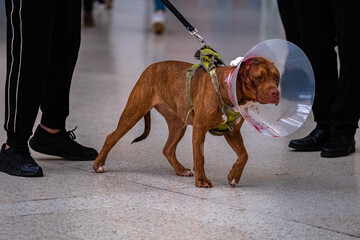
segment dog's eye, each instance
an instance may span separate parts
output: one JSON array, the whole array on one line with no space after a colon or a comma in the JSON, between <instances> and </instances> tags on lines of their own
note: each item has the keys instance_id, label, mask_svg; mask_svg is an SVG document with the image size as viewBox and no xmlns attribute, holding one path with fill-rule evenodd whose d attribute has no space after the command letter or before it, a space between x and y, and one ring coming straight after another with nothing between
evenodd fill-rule
<instances>
[{"instance_id":1,"label":"dog's eye","mask_svg":"<svg viewBox=\"0 0 360 240\"><path fill-rule=\"evenodd\" d=\"M262 80L262 76L260 76L255 78L260 81Z\"/></svg>"}]
</instances>

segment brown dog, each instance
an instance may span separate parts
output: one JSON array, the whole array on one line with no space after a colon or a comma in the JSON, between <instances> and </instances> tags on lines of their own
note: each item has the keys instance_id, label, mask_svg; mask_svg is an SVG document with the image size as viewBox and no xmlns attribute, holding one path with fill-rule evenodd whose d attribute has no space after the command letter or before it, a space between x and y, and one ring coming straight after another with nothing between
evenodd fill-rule
<instances>
[{"instance_id":1,"label":"brown dog","mask_svg":"<svg viewBox=\"0 0 360 240\"><path fill-rule=\"evenodd\" d=\"M105 161L109 152L119 139L125 135L141 118L145 117L145 132L134 141L139 141L147 137L150 131L150 111L153 107L166 119L169 130L169 136L164 148L163 152L178 176L193 176L193 173L178 162L175 153L177 145L184 135L186 128L183 128L186 117L189 110L189 104L186 96L185 79L186 72L193 64L177 61L166 61L151 65L144 71L131 93L125 108L121 116L116 130L108 136L102 149L95 161L93 167L97 173L104 172ZM209 74L201 67L196 72L191 82L191 94L195 113L190 114L187 124L193 125L193 133L192 137L195 178L196 187L213 187L212 183L206 176L204 170L204 145L206 133L210 130L224 123L223 114L221 110L221 103L212 83ZM239 70L236 90L240 105L250 101L256 101L263 104L270 103L279 104L279 94L278 87L280 74L274 64L263 58L257 57L243 62ZM228 176L228 182L233 187L238 183L248 158L240 131L244 119L240 117L234 125L234 129L225 133L225 138L238 157ZM224 101L231 106L226 85L224 80L235 67L218 67L217 69L221 95Z\"/></svg>"}]
</instances>

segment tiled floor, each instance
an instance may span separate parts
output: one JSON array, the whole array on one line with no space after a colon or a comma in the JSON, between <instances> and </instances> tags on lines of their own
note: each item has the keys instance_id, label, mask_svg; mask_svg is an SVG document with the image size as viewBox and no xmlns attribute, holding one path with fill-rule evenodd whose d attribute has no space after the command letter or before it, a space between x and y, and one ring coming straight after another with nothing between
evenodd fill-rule
<instances>
[{"instance_id":1,"label":"tiled floor","mask_svg":"<svg viewBox=\"0 0 360 240\"><path fill-rule=\"evenodd\" d=\"M167 123L157 112L152 111L152 131L145 141L130 145L131 141L142 133L144 127L142 120L120 141L110 153L107 162L107 173L95 174L92 169L92 162L73 162L35 153L32 154L45 172L44 178L30 179L14 177L0 173L0 239L198 239L360 239L360 148L358 143L355 154L348 157L333 159L320 158L319 152L299 153L290 151L287 145L290 139L306 135L315 125L310 118L299 131L286 138L272 138L261 135L244 123L242 133L250 157L239 185L232 189L227 182L227 175L236 157L223 138L208 135L205 146L206 170L215 187L211 189L199 189L194 186L194 178L177 177L161 152L167 138ZM83 38L80 55L73 82L71 94L71 113L67 123L69 129L79 126L76 132L78 141L100 150L107 134L114 129L131 90L143 70L153 62L172 59L194 62L193 55L200 45L172 15L168 14L167 29L163 35L157 36L149 31L152 4L150 0L117 0L111 12L96 6L95 12L96 28L83 30ZM274 0L172 0L178 8L227 62L244 53L261 40L284 37ZM5 83L5 29L4 0L0 0L0 86ZM177 150L178 157L185 166L192 168L191 126ZM3 86L0 90L0 107L4 105L4 91ZM0 129L0 142L5 142L5 131ZM0 111L0 119L5 117L3 107ZM355 138L360 142L359 131Z\"/></svg>"}]
</instances>

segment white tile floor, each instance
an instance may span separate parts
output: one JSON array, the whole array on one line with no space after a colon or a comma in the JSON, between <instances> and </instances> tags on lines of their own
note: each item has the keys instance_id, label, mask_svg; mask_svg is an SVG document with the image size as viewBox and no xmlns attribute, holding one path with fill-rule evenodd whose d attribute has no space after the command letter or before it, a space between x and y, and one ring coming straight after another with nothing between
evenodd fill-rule
<instances>
[{"instance_id":1,"label":"white tile floor","mask_svg":"<svg viewBox=\"0 0 360 240\"><path fill-rule=\"evenodd\" d=\"M0 239L214 239L360 239L360 149L358 144L355 155L334 159L321 158L318 152L300 153L290 151L287 146L290 139L306 135L315 125L310 118L298 132L288 137L275 139L260 135L245 124L242 130L244 139L249 155L249 160L239 185L232 189L227 183L227 174L235 160L235 155L222 137L208 136L205 145L206 170L215 187L211 189L199 189L194 186L194 179L177 177L161 152L167 138L167 127L164 119L153 110L152 119L152 131L145 141L130 146L131 141L143 132L143 122L139 122L116 146L109 155L106 174L95 174L92 169L92 162L73 162L34 153L34 157L44 170L46 176L35 179L19 178L0 173ZM68 129L78 126L76 132L78 141L100 150L107 134L114 129L131 90L143 70L153 62L171 59L196 62L192 56L199 46L197 42L172 15L168 14L167 30L163 35L157 36L148 31L152 5L150 0L118 0L110 12L99 7L95 9L96 28L83 30L83 41L71 91L71 114L68 120ZM261 40L272 38L285 38L274 0L197 0L172 0L178 8L227 62L244 53ZM0 85L5 83L5 29L4 0L0 0ZM178 147L178 158L186 166L192 169L191 127ZM0 88L0 106L4 106L4 89ZM5 142L5 131L0 129L0 141ZM5 117L3 107L0 111L0 119ZM360 142L359 131L355 138Z\"/></svg>"}]
</instances>

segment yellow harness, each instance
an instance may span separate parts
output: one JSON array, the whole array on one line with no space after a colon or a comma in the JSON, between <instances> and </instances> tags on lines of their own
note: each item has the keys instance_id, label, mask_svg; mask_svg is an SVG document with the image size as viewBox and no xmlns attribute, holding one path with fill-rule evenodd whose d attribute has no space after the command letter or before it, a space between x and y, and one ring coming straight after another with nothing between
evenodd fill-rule
<instances>
[{"instance_id":1,"label":"yellow harness","mask_svg":"<svg viewBox=\"0 0 360 240\"><path fill-rule=\"evenodd\" d=\"M190 109L187 114L185 121L184 127L185 127L191 112L194 112L193 104L191 96L190 91L191 80L197 69L202 66L209 73L214 87L216 92L220 99L222 112L223 112L227 119L225 123L213 129L209 130L212 135L221 136L225 134L229 130L233 130L233 125L236 119L240 117L240 113L236 112L228 105L223 101L220 91L218 79L216 73L216 65L226 65L223 61L218 53L208 46L206 46L198 50L195 54L195 58L201 61L201 63L193 65L188 71L186 75L186 92L188 101L190 105Z\"/></svg>"}]
</instances>

